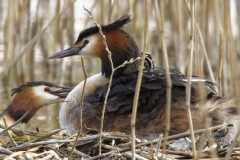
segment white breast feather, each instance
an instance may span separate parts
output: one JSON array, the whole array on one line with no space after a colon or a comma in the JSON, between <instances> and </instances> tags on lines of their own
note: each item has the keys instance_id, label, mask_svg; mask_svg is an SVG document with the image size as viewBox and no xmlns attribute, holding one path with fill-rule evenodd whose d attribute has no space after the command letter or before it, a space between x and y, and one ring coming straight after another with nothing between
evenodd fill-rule
<instances>
[{"instance_id":1,"label":"white breast feather","mask_svg":"<svg viewBox=\"0 0 240 160\"><path fill-rule=\"evenodd\" d=\"M65 100L66 102L63 103L61 107L59 115L59 119L60 127L64 129L69 133L72 134L74 131L75 130L73 124L70 123L72 122L68 122L68 116L70 115L67 115L68 111L76 105L77 105L82 95L83 85L84 85L84 81L83 81L77 85L68 95ZM101 73L99 73L87 79L84 96L85 97L91 93L93 93L97 88L105 86L108 82L109 84L109 78L107 78Z\"/></svg>"}]
</instances>

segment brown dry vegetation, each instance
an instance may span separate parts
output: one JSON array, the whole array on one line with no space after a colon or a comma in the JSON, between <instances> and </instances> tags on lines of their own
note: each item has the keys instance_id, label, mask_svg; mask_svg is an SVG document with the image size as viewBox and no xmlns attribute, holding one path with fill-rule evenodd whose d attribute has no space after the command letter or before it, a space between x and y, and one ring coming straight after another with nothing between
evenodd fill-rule
<instances>
[{"instance_id":1,"label":"brown dry vegetation","mask_svg":"<svg viewBox=\"0 0 240 160\"><path fill-rule=\"evenodd\" d=\"M107 24L119 18L124 14L131 14L132 22L126 25L124 29L133 35L141 50L143 50L145 21L145 16L149 16L149 42L147 45L147 51L154 55L158 67L164 67L164 65L160 34L157 24L157 19L153 1L149 1L150 10L149 15L145 15L145 4L143 0L134 0L128 1L112 0L90 1L86 4L81 1L65 0L57 0L53 1L43 0L11 0L7 1L0 1L0 36L0 98L1 110L7 107L11 100L10 93L11 88L29 81L44 80L67 86L74 86L84 79L84 75L81 66L80 57L73 57L62 60L47 60L49 56L73 44L79 32L84 28L94 25L82 5L92 11L95 20L101 24ZM240 47L238 44L240 40L239 32L240 28L240 21L238 16L240 13L240 1L212 0L195 0L195 20L194 41L193 74L202 77L208 78L216 82L222 95L233 96L240 97L240 91L239 78L240 80L239 63ZM165 37L170 68L175 68L186 74L188 70L190 50L191 18L188 9L190 3L186 0L164 0L164 9L163 11ZM29 124L33 129L37 126L41 129L45 128L49 130L58 128L58 112L59 106L53 106L44 108L35 116L38 117L44 115L47 119L43 121L32 119ZM86 59L85 61L88 74L91 75L99 72L100 64L100 60ZM204 54L204 46L210 63L208 63ZM213 73L213 77L210 76L209 67ZM199 25L199 31L196 29Z\"/></svg>"}]
</instances>

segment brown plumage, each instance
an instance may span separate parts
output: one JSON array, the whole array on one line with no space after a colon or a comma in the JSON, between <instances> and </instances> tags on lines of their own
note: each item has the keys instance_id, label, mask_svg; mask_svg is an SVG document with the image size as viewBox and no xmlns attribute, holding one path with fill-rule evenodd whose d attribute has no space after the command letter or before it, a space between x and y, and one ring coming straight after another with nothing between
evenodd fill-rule
<instances>
[{"instance_id":1,"label":"brown plumage","mask_svg":"<svg viewBox=\"0 0 240 160\"><path fill-rule=\"evenodd\" d=\"M84 133L91 131L86 128L98 129L100 128L100 122L103 104L106 93L111 72L110 62L97 27L95 26L81 32L73 47L55 54L49 58L51 59L77 55L87 56L100 58L102 62L102 72L87 79L86 89L83 110L83 123L88 127L83 129ZM157 69L147 68L143 75L137 113L136 132L139 138L153 139L158 137L159 133L164 132L165 128L166 88L166 73L164 69ZM224 139L225 142L229 143L233 140L235 133L238 128L239 114L239 102L233 99L219 97L215 88L215 84L208 80L196 77L192 77L191 94L191 109L193 116L194 129L204 128L206 118L209 117L212 119L212 125L227 123L234 123L235 126ZM130 135L130 123L133 100L138 71L139 61L135 62L120 69L115 73L107 103L103 131L115 131L124 132ZM103 33L105 34L108 46L112 54L113 63L115 68L124 62L141 55L133 38L126 32L120 28L131 20L128 14L124 16L112 24L106 25L102 25ZM188 130L188 123L185 103L186 95L186 76L175 70L171 70L172 88L171 115L171 123L170 134L177 134ZM63 103L60 111L60 115L59 119L61 128L65 128L69 133L74 134L79 130L79 98L82 94L83 82L80 82L66 98L67 102ZM199 92L201 87L201 95Z\"/></svg>"}]
</instances>

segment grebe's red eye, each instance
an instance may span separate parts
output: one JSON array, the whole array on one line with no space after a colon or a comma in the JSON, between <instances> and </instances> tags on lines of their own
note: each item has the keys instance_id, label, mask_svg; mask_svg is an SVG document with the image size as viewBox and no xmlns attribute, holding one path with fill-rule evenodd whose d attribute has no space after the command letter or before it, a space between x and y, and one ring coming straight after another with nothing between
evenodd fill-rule
<instances>
[{"instance_id":1,"label":"grebe's red eye","mask_svg":"<svg viewBox=\"0 0 240 160\"><path fill-rule=\"evenodd\" d=\"M84 40L84 45L88 44L90 42L88 40Z\"/></svg>"},{"instance_id":2,"label":"grebe's red eye","mask_svg":"<svg viewBox=\"0 0 240 160\"><path fill-rule=\"evenodd\" d=\"M46 87L47 88L44 88L45 93L46 92L50 92L50 89Z\"/></svg>"}]
</instances>

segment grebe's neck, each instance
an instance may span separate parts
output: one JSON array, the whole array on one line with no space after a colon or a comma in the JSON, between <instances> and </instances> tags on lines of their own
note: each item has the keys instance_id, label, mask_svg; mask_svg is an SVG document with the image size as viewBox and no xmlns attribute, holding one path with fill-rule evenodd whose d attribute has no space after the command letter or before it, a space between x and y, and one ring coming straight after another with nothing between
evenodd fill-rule
<instances>
[{"instance_id":1,"label":"grebe's neck","mask_svg":"<svg viewBox=\"0 0 240 160\"><path fill-rule=\"evenodd\" d=\"M70 92L65 100L65 102L63 102L59 113L59 119L60 127L63 128L67 128L67 132L71 133L69 134L74 134L76 129L77 124L73 123L76 122L78 123L79 122L75 119L79 119L79 114L76 114L76 112L79 113L79 110L80 100L82 96L83 87L84 85L84 81L83 81L80 83ZM109 83L109 78L107 78L101 73L99 73L87 79L85 88L84 97L86 97L91 94L94 93L95 93L96 90L104 86ZM76 115L78 116L76 118L75 114Z\"/></svg>"},{"instance_id":2,"label":"grebe's neck","mask_svg":"<svg viewBox=\"0 0 240 160\"><path fill-rule=\"evenodd\" d=\"M114 67L114 68L119 66L123 64L125 61L129 61L136 58L141 56L137 45L133 38L126 32L121 29L103 33L105 34L108 47L111 52L112 56L112 60ZM112 71L111 66L111 64L107 53L104 46L102 44L102 46L98 48L102 48L98 51L100 52L96 55L101 59L102 63L102 72L108 79L110 76ZM130 64L129 64L124 67L117 69L114 73L114 77L118 77L128 73L137 71L139 68L140 61L136 61Z\"/></svg>"}]
</instances>

